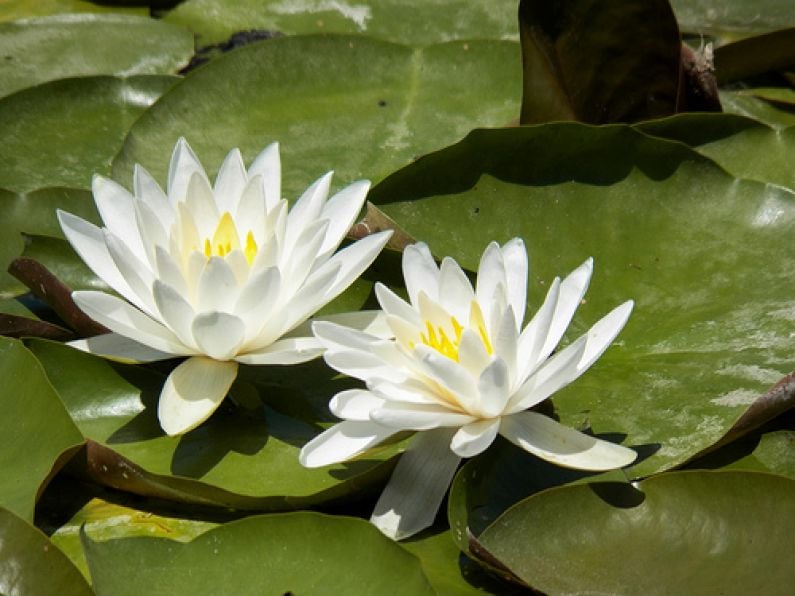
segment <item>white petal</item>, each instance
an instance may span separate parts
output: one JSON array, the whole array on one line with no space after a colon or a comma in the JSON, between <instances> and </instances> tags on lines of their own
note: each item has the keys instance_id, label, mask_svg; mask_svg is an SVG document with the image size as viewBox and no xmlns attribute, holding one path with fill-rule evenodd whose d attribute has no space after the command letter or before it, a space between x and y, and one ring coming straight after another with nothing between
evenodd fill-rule
<instances>
[{"instance_id":1,"label":"white petal","mask_svg":"<svg viewBox=\"0 0 795 596\"><path fill-rule=\"evenodd\" d=\"M124 276L125 280L132 291L130 295L125 296L136 306L151 316L156 317L156 311L152 295L152 285L154 281L154 276L149 267L136 257L123 241L107 230L105 236L105 242L109 253L120 273Z\"/></svg>"},{"instance_id":2,"label":"white petal","mask_svg":"<svg viewBox=\"0 0 795 596\"><path fill-rule=\"evenodd\" d=\"M198 159L184 138L180 138L177 142L173 151L170 163L168 177L167 191L170 203L173 205L180 201L185 200L189 181L193 174L197 173L206 179L206 174Z\"/></svg>"},{"instance_id":3,"label":"white petal","mask_svg":"<svg viewBox=\"0 0 795 596\"><path fill-rule=\"evenodd\" d=\"M238 248L233 250L223 257L224 260L232 272L235 278L237 287L241 287L246 284L250 273L248 262L242 250Z\"/></svg>"},{"instance_id":4,"label":"white petal","mask_svg":"<svg viewBox=\"0 0 795 596\"><path fill-rule=\"evenodd\" d=\"M473 377L460 364L421 344L415 347L415 352L424 373L455 396L455 398L467 412L478 412L478 396L476 384Z\"/></svg>"},{"instance_id":5,"label":"white petal","mask_svg":"<svg viewBox=\"0 0 795 596\"><path fill-rule=\"evenodd\" d=\"M103 335L67 342L70 346L80 350L116 360L130 362L152 362L174 358L174 354L157 350L115 333L109 333Z\"/></svg>"},{"instance_id":6,"label":"white petal","mask_svg":"<svg viewBox=\"0 0 795 596\"><path fill-rule=\"evenodd\" d=\"M490 446L496 436L500 426L500 418L489 418L491 419L478 420L460 428L453 437L450 446L453 452L462 457L473 457L482 452Z\"/></svg>"},{"instance_id":7,"label":"white petal","mask_svg":"<svg viewBox=\"0 0 795 596\"><path fill-rule=\"evenodd\" d=\"M558 300L549 330L539 357L546 358L555 348L564 334L588 287L593 269L593 259L589 258L579 267L572 272L561 282Z\"/></svg>"},{"instance_id":8,"label":"white petal","mask_svg":"<svg viewBox=\"0 0 795 596\"><path fill-rule=\"evenodd\" d=\"M134 295L113 261L105 244L104 233L100 228L86 221L67 212L57 210L57 216L62 229L69 242L81 258L98 277L123 296L130 296Z\"/></svg>"},{"instance_id":9,"label":"white petal","mask_svg":"<svg viewBox=\"0 0 795 596\"><path fill-rule=\"evenodd\" d=\"M375 422L397 429L408 430L427 430L440 427L458 427L469 423L475 420L474 416L455 411L440 405L385 401L381 407L371 412L371 419Z\"/></svg>"},{"instance_id":10,"label":"white petal","mask_svg":"<svg viewBox=\"0 0 795 596\"><path fill-rule=\"evenodd\" d=\"M255 159L250 168L248 174L250 179L258 175L262 177L265 198L269 210L281 200L281 169L279 149L279 144L275 142L266 147Z\"/></svg>"},{"instance_id":11,"label":"white petal","mask_svg":"<svg viewBox=\"0 0 795 596\"><path fill-rule=\"evenodd\" d=\"M406 379L406 374L385 361L380 357L374 354L357 350L342 350L344 351L325 352L323 356L326 364L335 370L349 376L366 381L371 378L381 379L399 383Z\"/></svg>"},{"instance_id":12,"label":"white petal","mask_svg":"<svg viewBox=\"0 0 795 596\"><path fill-rule=\"evenodd\" d=\"M439 294L438 299L440 303L446 310L460 321L465 321L469 315L470 305L475 296L471 283L459 265L451 257L445 257L441 263L439 281Z\"/></svg>"},{"instance_id":13,"label":"white petal","mask_svg":"<svg viewBox=\"0 0 795 596\"><path fill-rule=\"evenodd\" d=\"M380 407L385 403L383 398L378 397L369 391L358 389L353 389L340 392L333 397L329 404L329 408L334 415L343 419L362 421L369 421L372 410Z\"/></svg>"},{"instance_id":14,"label":"white petal","mask_svg":"<svg viewBox=\"0 0 795 596\"><path fill-rule=\"evenodd\" d=\"M593 437L562 425L547 416L534 412L520 412L510 416L503 417L500 428L500 434L521 448L545 460L560 466L577 469L597 471L609 470L626 466L633 462L637 456L636 452L628 448Z\"/></svg>"},{"instance_id":15,"label":"white petal","mask_svg":"<svg viewBox=\"0 0 795 596\"><path fill-rule=\"evenodd\" d=\"M509 371L505 362L499 357L495 357L484 369L478 380L479 403L482 416L491 418L502 413L510 396L510 386Z\"/></svg>"},{"instance_id":16,"label":"white petal","mask_svg":"<svg viewBox=\"0 0 795 596\"><path fill-rule=\"evenodd\" d=\"M310 275L306 282L294 295L290 296L282 289L278 308L282 312L278 314L280 318L279 325L268 330L272 333L277 333L278 337L302 324L322 306L326 303L325 296L329 288L333 285L338 274L340 265L338 263L332 268L322 268ZM277 313L271 316L271 321L277 320Z\"/></svg>"},{"instance_id":17,"label":"white petal","mask_svg":"<svg viewBox=\"0 0 795 596\"><path fill-rule=\"evenodd\" d=\"M212 238L218 225L221 214L209 183L204 175L199 173L194 173L189 180L186 197L184 203L186 210L190 212L198 233L201 239Z\"/></svg>"},{"instance_id":18,"label":"white petal","mask_svg":"<svg viewBox=\"0 0 795 596\"><path fill-rule=\"evenodd\" d=\"M288 215L287 230L287 235L285 239L285 250L289 255L296 248L299 239L307 226L317 221L329 191L332 176L333 172L328 172L312 184L301 196L291 208Z\"/></svg>"},{"instance_id":19,"label":"white petal","mask_svg":"<svg viewBox=\"0 0 795 596\"><path fill-rule=\"evenodd\" d=\"M386 314L401 318L415 327L422 328L424 324L416 309L397 295L381 282L377 282L374 289L380 306Z\"/></svg>"},{"instance_id":20,"label":"white petal","mask_svg":"<svg viewBox=\"0 0 795 596\"><path fill-rule=\"evenodd\" d=\"M238 203L248 180L246 170L239 149L235 148L228 153L218 172L213 190L220 211L232 214L236 212Z\"/></svg>"},{"instance_id":21,"label":"white petal","mask_svg":"<svg viewBox=\"0 0 795 596\"><path fill-rule=\"evenodd\" d=\"M372 345L383 340L366 333L337 324L325 321L315 321L312 325L313 334L329 349L340 350L350 349L366 351L370 350Z\"/></svg>"},{"instance_id":22,"label":"white petal","mask_svg":"<svg viewBox=\"0 0 795 596\"><path fill-rule=\"evenodd\" d=\"M402 260L402 267L408 295L412 304L416 306L419 292L423 291L434 300L438 299L439 270L432 256L428 247L425 243L420 242L409 246L404 249Z\"/></svg>"},{"instance_id":23,"label":"white petal","mask_svg":"<svg viewBox=\"0 0 795 596\"><path fill-rule=\"evenodd\" d=\"M162 247L157 246L155 250L155 257L157 272L157 277L164 283L172 287L182 296L189 297L190 295L186 281L179 266L167 251Z\"/></svg>"},{"instance_id":24,"label":"white petal","mask_svg":"<svg viewBox=\"0 0 795 596\"><path fill-rule=\"evenodd\" d=\"M247 364L266 365L283 365L303 363L318 357L323 353L324 349L318 340L313 337L300 337L296 338L286 338L278 340L266 347L257 351L248 352L238 355L235 359L239 362Z\"/></svg>"},{"instance_id":25,"label":"white petal","mask_svg":"<svg viewBox=\"0 0 795 596\"><path fill-rule=\"evenodd\" d=\"M476 293L478 302L483 306L491 304L494 300L494 293L499 285L507 286L506 274L502 251L496 242L491 242L485 250L481 258L477 274Z\"/></svg>"},{"instance_id":26,"label":"white petal","mask_svg":"<svg viewBox=\"0 0 795 596\"><path fill-rule=\"evenodd\" d=\"M451 432L447 430L437 430L417 434L413 439L408 450L402 455L375 507L370 521L383 533L392 539L399 540L415 534L432 525L445 494L460 462L460 457L452 452L449 447Z\"/></svg>"},{"instance_id":27,"label":"white petal","mask_svg":"<svg viewBox=\"0 0 795 596\"><path fill-rule=\"evenodd\" d=\"M526 307L526 299L528 279L528 259L526 249L522 238L514 238L501 247L506 274L508 303L512 306L516 319L516 329L521 329Z\"/></svg>"},{"instance_id":28,"label":"white petal","mask_svg":"<svg viewBox=\"0 0 795 596\"><path fill-rule=\"evenodd\" d=\"M262 180L259 176L250 180L243 191L234 213L234 219L241 235L240 241L245 245L245 240L249 230L253 233L255 241L260 245L266 240L266 204Z\"/></svg>"},{"instance_id":29,"label":"white petal","mask_svg":"<svg viewBox=\"0 0 795 596\"><path fill-rule=\"evenodd\" d=\"M491 359L481 338L479 333L469 328L464 328L458 348L458 359L460 364L474 377L479 377L483 370L489 363Z\"/></svg>"},{"instance_id":30,"label":"white petal","mask_svg":"<svg viewBox=\"0 0 795 596\"><path fill-rule=\"evenodd\" d=\"M154 267L156 262L155 251L157 246L161 246L165 247L169 245L169 239L165 229L162 224L158 214L153 210L144 202L137 199L134 203L136 222L141 240L145 249L147 258L150 266Z\"/></svg>"},{"instance_id":31,"label":"white petal","mask_svg":"<svg viewBox=\"0 0 795 596\"><path fill-rule=\"evenodd\" d=\"M383 312L379 310L364 310L350 312L334 313L315 317L314 321L324 321L347 327L381 339L388 339L392 338L392 334Z\"/></svg>"},{"instance_id":32,"label":"white petal","mask_svg":"<svg viewBox=\"0 0 795 596\"><path fill-rule=\"evenodd\" d=\"M371 183L365 179L355 182L344 188L331 197L322 208L320 217L329 220L330 224L319 252L321 259L330 255L339 245L353 224L363 205Z\"/></svg>"},{"instance_id":33,"label":"white petal","mask_svg":"<svg viewBox=\"0 0 795 596\"><path fill-rule=\"evenodd\" d=\"M300 462L304 467L315 468L340 462L353 458L390 437L398 431L394 429L382 426L373 422L344 421L331 427L313 439L302 448L299 457Z\"/></svg>"},{"instance_id":34,"label":"white petal","mask_svg":"<svg viewBox=\"0 0 795 596\"><path fill-rule=\"evenodd\" d=\"M502 320L497 329L493 341L494 353L502 359L507 366L510 383L513 384L516 379L517 368L518 346L519 333L516 324L516 318L513 311L513 307L509 305L509 307L504 311Z\"/></svg>"},{"instance_id":35,"label":"white petal","mask_svg":"<svg viewBox=\"0 0 795 596\"><path fill-rule=\"evenodd\" d=\"M306 225L299 237L293 250L285 255L285 262L280 265L283 276L284 291L288 294L293 294L304 282L315 263L319 248L322 243L329 224L328 220L316 220Z\"/></svg>"},{"instance_id":36,"label":"white petal","mask_svg":"<svg viewBox=\"0 0 795 596\"><path fill-rule=\"evenodd\" d=\"M588 369L603 353L612 342L625 325L634 307L634 301L630 300L617 307L601 319L586 332L587 342L583 355L578 365L578 369L581 373Z\"/></svg>"},{"instance_id":37,"label":"white petal","mask_svg":"<svg viewBox=\"0 0 795 596\"><path fill-rule=\"evenodd\" d=\"M175 355L183 355L191 353L190 349L183 345L171 331L138 310L120 298L102 292L88 291L77 291L72 294L73 299L78 306L82 310L90 317L112 331L159 351L171 353Z\"/></svg>"},{"instance_id":38,"label":"white petal","mask_svg":"<svg viewBox=\"0 0 795 596\"><path fill-rule=\"evenodd\" d=\"M128 191L115 182L96 174L92 181L92 191L97 208L106 228L121 239L139 259L146 259L146 255L135 221L134 198Z\"/></svg>"},{"instance_id":39,"label":"white petal","mask_svg":"<svg viewBox=\"0 0 795 596\"><path fill-rule=\"evenodd\" d=\"M172 287L156 279L153 289L154 300L164 323L177 335L184 344L195 347L191 326L196 313L183 296Z\"/></svg>"},{"instance_id":40,"label":"white petal","mask_svg":"<svg viewBox=\"0 0 795 596\"><path fill-rule=\"evenodd\" d=\"M519 337L517 357L518 373L517 381L521 382L531 374L543 360L539 355L547 337L557 303L560 290L560 278L555 278L550 286L542 305L522 332Z\"/></svg>"},{"instance_id":41,"label":"white petal","mask_svg":"<svg viewBox=\"0 0 795 596\"><path fill-rule=\"evenodd\" d=\"M193 321L191 329L195 342L202 352L211 358L218 360L227 360L233 357L244 340L245 326L239 318L222 312L209 312L197 315Z\"/></svg>"},{"instance_id":42,"label":"white petal","mask_svg":"<svg viewBox=\"0 0 795 596\"><path fill-rule=\"evenodd\" d=\"M214 310L228 312L232 311L239 295L236 276L222 257L211 257L206 264L199 280L197 292L197 311Z\"/></svg>"},{"instance_id":43,"label":"white petal","mask_svg":"<svg viewBox=\"0 0 795 596\"><path fill-rule=\"evenodd\" d=\"M196 427L207 419L217 408L228 392L237 375L238 366L236 362L221 362L197 356L188 359L173 370L167 379L160 396L158 408L158 417L165 432L170 435L182 434Z\"/></svg>"},{"instance_id":44,"label":"white petal","mask_svg":"<svg viewBox=\"0 0 795 596\"><path fill-rule=\"evenodd\" d=\"M134 192L137 199L147 205L156 215L164 229L168 230L173 223L175 215L173 208L169 202L167 197L160 186L148 172L141 165L135 164L133 176Z\"/></svg>"},{"instance_id":45,"label":"white petal","mask_svg":"<svg viewBox=\"0 0 795 596\"><path fill-rule=\"evenodd\" d=\"M378 379L367 383L368 389L377 396L389 401L420 404L443 405L447 403L437 395L432 392L429 387L417 379L409 378L400 383L395 383Z\"/></svg>"},{"instance_id":46,"label":"white petal","mask_svg":"<svg viewBox=\"0 0 795 596\"><path fill-rule=\"evenodd\" d=\"M244 321L249 332L249 337L254 338L256 334L270 317L273 306L279 298L281 283L280 273L277 267L272 267L259 272L251 278L243 288L234 307L234 313Z\"/></svg>"}]
</instances>

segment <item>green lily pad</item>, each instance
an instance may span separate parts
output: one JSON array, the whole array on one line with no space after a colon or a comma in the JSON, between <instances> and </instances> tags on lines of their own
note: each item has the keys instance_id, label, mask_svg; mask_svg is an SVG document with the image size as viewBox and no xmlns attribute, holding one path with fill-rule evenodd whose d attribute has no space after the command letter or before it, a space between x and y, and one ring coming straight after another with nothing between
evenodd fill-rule
<instances>
[{"instance_id":1,"label":"green lily pad","mask_svg":"<svg viewBox=\"0 0 795 596\"><path fill-rule=\"evenodd\" d=\"M35 504L39 494L50 478L83 442L83 437L70 418L38 362L19 341L0 337L0 377L3 389L0 393L0 405L4 414L0 419L0 432L4 438L0 454L0 463L3 473L0 477L0 505L32 523ZM0 579L0 592L6 585Z\"/></svg>"},{"instance_id":2,"label":"green lily pad","mask_svg":"<svg viewBox=\"0 0 795 596\"><path fill-rule=\"evenodd\" d=\"M755 94L753 88L746 91L722 91L719 96L725 112L744 116L758 120L774 128L779 129L795 126L795 110L785 109L784 105L771 102Z\"/></svg>"},{"instance_id":3,"label":"green lily pad","mask_svg":"<svg viewBox=\"0 0 795 596\"><path fill-rule=\"evenodd\" d=\"M184 78L134 124L113 166L114 178L128 185L136 161L163 182L173 146L179 136L185 136L208 171L218 167L231 147L239 147L248 163L271 141L281 141L284 197L294 198L323 173L334 168L337 185L362 178L377 180L420 155L458 139L475 126L502 125L517 116L520 85L519 51L516 43L504 41L451 42L418 49L362 37L342 36L310 36L279 38L246 46L215 60Z\"/></svg>"},{"instance_id":4,"label":"green lily pad","mask_svg":"<svg viewBox=\"0 0 795 596\"><path fill-rule=\"evenodd\" d=\"M0 190L0 233L4 241L0 245L0 297L9 298L27 292L27 288L18 280L6 272L12 260L26 251L32 256L45 261L49 258L48 265L66 282L75 288L97 286L96 279L77 257L63 238L63 234L57 221L56 209L61 208L96 223L99 218L90 192L78 189L58 188L47 188L28 193L16 193ZM30 236L27 244L23 234Z\"/></svg>"},{"instance_id":5,"label":"green lily pad","mask_svg":"<svg viewBox=\"0 0 795 596\"><path fill-rule=\"evenodd\" d=\"M70 14L0 23L0 54L3 58L0 68L0 97L51 80L72 77L104 75L172 74L187 63L193 53L193 39L189 32L179 27L148 18L109 14L104 15L88 14Z\"/></svg>"},{"instance_id":6,"label":"green lily pad","mask_svg":"<svg viewBox=\"0 0 795 596\"><path fill-rule=\"evenodd\" d=\"M790 0L670 0L681 29L696 34L708 34L722 40L733 40L795 26L795 17Z\"/></svg>"},{"instance_id":7,"label":"green lily pad","mask_svg":"<svg viewBox=\"0 0 795 596\"><path fill-rule=\"evenodd\" d=\"M642 457L630 471L641 477L677 465L720 439L756 398L795 367L792 345L795 306L790 291L794 247L783 239L795 229L795 201L790 191L734 178L682 144L651 138L625 126L591 127L571 122L515 129L476 130L460 143L425 157L383 181L371 192L371 200L414 238L428 242L436 255L451 255L466 267L474 270L488 241L524 237L531 264L528 305L535 311L555 275L565 275L590 256L595 257L595 272L588 295L569 328L569 342L611 309L631 297L637 302L632 316L616 342L588 373L553 398L562 423L578 428L591 428L596 434L615 433L613 440L641 448Z\"/></svg>"},{"instance_id":8,"label":"green lily pad","mask_svg":"<svg viewBox=\"0 0 795 596\"><path fill-rule=\"evenodd\" d=\"M198 35L202 44L222 41L237 31L255 28L277 31L290 35L320 33L364 33L370 36L411 45L422 45L455 39L516 39L516 0L450 0L429 2L425 0L358 0L354 2L330 2L323 0L303 0L286 2L282 0L239 0L232 4L219 0L186 0L170 12L163 20L188 27Z\"/></svg>"},{"instance_id":9,"label":"green lily pad","mask_svg":"<svg viewBox=\"0 0 795 596\"><path fill-rule=\"evenodd\" d=\"M760 122L732 114L681 114L670 118L644 123L637 125L640 130L652 135L684 142L716 162L730 173L739 178L747 178L782 185L795 190L795 168L792 164L795 153L795 127L776 130Z\"/></svg>"},{"instance_id":10,"label":"green lily pad","mask_svg":"<svg viewBox=\"0 0 795 596\"><path fill-rule=\"evenodd\" d=\"M94 594L80 573L60 551L38 530L6 509L0 508L0 594L57 594L65 596L90 596Z\"/></svg>"},{"instance_id":11,"label":"green lily pad","mask_svg":"<svg viewBox=\"0 0 795 596\"><path fill-rule=\"evenodd\" d=\"M275 594L308 594L325 592L347 594L435 594L424 574L419 561L364 520L300 512L278 515L254 516L210 530L187 544L156 538L130 538L96 542L88 535L83 542L97 595L221 593L245 593L262 589Z\"/></svg>"},{"instance_id":12,"label":"green lily pad","mask_svg":"<svg viewBox=\"0 0 795 596\"><path fill-rule=\"evenodd\" d=\"M231 391L239 406L235 406L229 398L207 423L181 437L165 436L156 418L156 403L165 378L169 365L160 365L157 370L142 366L112 365L107 361L54 342L32 340L29 347L38 357L80 431L88 440L86 469L95 481L116 488L158 498L239 509L288 510L338 499L354 491L365 491L371 485L375 489L387 479L400 444L386 445L355 461L317 470L303 468L297 459L300 448L320 430L316 414L336 392L351 385L349 381L334 378L334 373L320 361L297 367L242 367L241 378ZM314 404L305 420L278 411L282 401L302 400ZM252 384L251 379L262 378L261 385ZM260 397L271 406L263 408Z\"/></svg>"},{"instance_id":13,"label":"green lily pad","mask_svg":"<svg viewBox=\"0 0 795 596\"><path fill-rule=\"evenodd\" d=\"M77 78L55 81L21 91L0 100L0 127L4 132L4 141L0 149L0 160L3 164L0 174L0 186L13 191L28 192L37 188L59 186L90 188L93 174L109 175L112 158L118 151L129 128L139 115L179 79L175 77L150 75L126 78L104 77Z\"/></svg>"},{"instance_id":14,"label":"green lily pad","mask_svg":"<svg viewBox=\"0 0 795 596\"><path fill-rule=\"evenodd\" d=\"M715 72L719 84L723 85L765 74L795 68L795 27L784 29L744 39L718 47L714 52Z\"/></svg>"},{"instance_id":15,"label":"green lily pad","mask_svg":"<svg viewBox=\"0 0 795 596\"><path fill-rule=\"evenodd\" d=\"M4 0L0 8L0 22L9 21L26 18L39 17L67 13L93 13L112 12L143 16L147 16L149 11L142 7L118 6L105 6L82 0L38 0L34 2L27 0Z\"/></svg>"},{"instance_id":16,"label":"green lily pad","mask_svg":"<svg viewBox=\"0 0 795 596\"><path fill-rule=\"evenodd\" d=\"M691 471L669 473L649 478L634 485L606 483L567 486L538 493L508 510L478 537L483 548L525 582L546 593L626 593L660 594L683 593L745 593L788 594L795 577L795 568L782 563L782 553L786 552L795 528L795 480L773 475L747 472L715 472Z\"/></svg>"}]
</instances>

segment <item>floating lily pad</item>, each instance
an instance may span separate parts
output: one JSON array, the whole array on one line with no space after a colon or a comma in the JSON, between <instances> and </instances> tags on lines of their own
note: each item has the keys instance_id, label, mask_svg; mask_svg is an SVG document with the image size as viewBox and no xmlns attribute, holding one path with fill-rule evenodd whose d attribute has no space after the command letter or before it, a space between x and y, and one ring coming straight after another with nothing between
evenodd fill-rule
<instances>
[{"instance_id":1,"label":"floating lily pad","mask_svg":"<svg viewBox=\"0 0 795 596\"><path fill-rule=\"evenodd\" d=\"M137 76L128 78L104 77L77 78L55 81L21 91L0 100L0 127L4 132L0 155L3 167L0 171L0 186L13 191L26 192L43 187L64 186L90 189L93 174L109 175L112 158L118 151L129 128L139 115L179 79L171 76Z\"/></svg>"},{"instance_id":2,"label":"floating lily pad","mask_svg":"<svg viewBox=\"0 0 795 596\"><path fill-rule=\"evenodd\" d=\"M554 276L567 274L591 255L596 259L591 287L568 332L569 342L615 306L632 297L637 302L633 313L617 341L591 370L553 398L563 424L613 435L612 440L636 447L648 458L640 459L629 473L640 477L675 466L720 439L755 399L795 367L791 338L795 321L795 305L790 290L795 247L784 239L795 230L795 198L785 189L736 179L682 144L653 139L625 126L591 127L570 122L517 129L476 130L459 144L423 158L380 183L371 193L371 200L414 238L427 241L436 255L451 255L473 270L486 243L521 236L528 246L531 268L528 307L537 308Z\"/></svg>"},{"instance_id":3,"label":"floating lily pad","mask_svg":"<svg viewBox=\"0 0 795 596\"><path fill-rule=\"evenodd\" d=\"M61 78L100 75L172 74L187 63L193 53L193 38L186 29L148 18L108 14L66 14L0 24L0 97L43 82Z\"/></svg>"},{"instance_id":4,"label":"floating lily pad","mask_svg":"<svg viewBox=\"0 0 795 596\"><path fill-rule=\"evenodd\" d=\"M747 472L715 472L689 471L658 475L633 485L616 483L595 483L562 487L536 494L511 508L482 533L478 540L488 553L528 584L547 593L633 593L656 594L685 593L746 593L787 594L795 580L795 567L781 563L795 529L795 480L773 475Z\"/></svg>"},{"instance_id":5,"label":"floating lily pad","mask_svg":"<svg viewBox=\"0 0 795 596\"><path fill-rule=\"evenodd\" d=\"M474 126L502 125L518 116L520 88L519 45L505 41L450 42L417 49L362 37L344 36L284 37L256 43L230 53L197 70L176 85L136 122L113 166L114 178L126 185L131 179L133 166L137 161L163 183L174 141L184 135L209 171L219 167L230 147L239 147L248 163L271 141L281 141L283 194L291 200L323 173L334 168L337 185L365 177L374 181L427 152L459 139Z\"/></svg>"},{"instance_id":6,"label":"floating lily pad","mask_svg":"<svg viewBox=\"0 0 795 596\"><path fill-rule=\"evenodd\" d=\"M795 17L790 0L706 0L671 0L671 4L675 12L681 29L694 34L708 34L717 37L721 40L732 40L795 26Z\"/></svg>"},{"instance_id":7,"label":"floating lily pad","mask_svg":"<svg viewBox=\"0 0 795 596\"><path fill-rule=\"evenodd\" d=\"M0 407L4 413L0 420L0 432L4 438L0 452L0 467L4 471L0 478L0 505L32 523L35 504L40 491L49 479L83 442L83 437L70 418L52 387L38 362L20 342L6 338L0 338L0 377L2 384L0 395ZM0 581L0 592L9 585ZM0 539L0 553L3 544Z\"/></svg>"},{"instance_id":8,"label":"floating lily pad","mask_svg":"<svg viewBox=\"0 0 795 596\"><path fill-rule=\"evenodd\" d=\"M484 38L495 39L517 39L516 0L446 0L442 2L423 0L364 0L330 2L326 0L239 0L232 4L223 0L187 0L179 5L165 17L166 21L186 26L199 35L202 44L221 41L237 31L255 28L278 31L289 35L319 33L362 33L370 36L412 45L420 45L456 39Z\"/></svg>"},{"instance_id":9,"label":"floating lily pad","mask_svg":"<svg viewBox=\"0 0 795 596\"><path fill-rule=\"evenodd\" d=\"M65 596L91 596L93 592L79 572L62 552L51 543L44 534L6 509L0 508L0 594L57 594Z\"/></svg>"},{"instance_id":10,"label":"floating lily pad","mask_svg":"<svg viewBox=\"0 0 795 596\"><path fill-rule=\"evenodd\" d=\"M333 517L312 513L301 512L277 515L254 516L210 530L187 544L156 538L131 538L94 542L89 531L83 542L97 595L221 593L244 593L263 589L274 594L309 594L325 592L344 594L436 594L424 575L418 559L384 536L368 522L357 518Z\"/></svg>"},{"instance_id":11,"label":"floating lily pad","mask_svg":"<svg viewBox=\"0 0 795 596\"><path fill-rule=\"evenodd\" d=\"M725 112L744 116L758 120L774 128L780 129L795 126L795 110L786 109L783 105L770 102L754 94L752 89L745 91L724 91L719 95Z\"/></svg>"},{"instance_id":12,"label":"floating lily pad","mask_svg":"<svg viewBox=\"0 0 795 596\"><path fill-rule=\"evenodd\" d=\"M144 16L148 16L148 11L143 7L117 6L106 6L83 0L38 0L34 2L27 0L5 0L0 7L0 22L35 17L39 17L67 13L91 13L112 12Z\"/></svg>"},{"instance_id":13,"label":"floating lily pad","mask_svg":"<svg viewBox=\"0 0 795 596\"><path fill-rule=\"evenodd\" d=\"M739 178L749 178L786 186L795 190L795 169L792 165L795 152L795 127L777 130L755 120L731 114L681 114L670 118L639 124L638 128L646 133L683 142L693 147L700 153L715 161L730 173Z\"/></svg>"},{"instance_id":14,"label":"floating lily pad","mask_svg":"<svg viewBox=\"0 0 795 596\"><path fill-rule=\"evenodd\" d=\"M156 405L166 375L145 366L112 365L107 361L57 343L35 340L29 342L82 434L89 440L86 466L90 475L102 484L143 495L193 503L240 509L285 510L326 502L386 481L399 445L388 445L353 462L316 470L303 468L298 461L299 449L321 430L315 413L338 391L351 383L334 378L334 373L320 361L299 367L290 367L286 375L280 367L249 367L231 393L240 405L236 407L229 398L213 417L197 429L181 437L166 437L157 420ZM314 404L312 415L303 420L278 412L281 402L299 399ZM263 407L258 388L264 387L261 398L275 407ZM257 386L250 382L253 376L261 378Z\"/></svg>"}]
</instances>

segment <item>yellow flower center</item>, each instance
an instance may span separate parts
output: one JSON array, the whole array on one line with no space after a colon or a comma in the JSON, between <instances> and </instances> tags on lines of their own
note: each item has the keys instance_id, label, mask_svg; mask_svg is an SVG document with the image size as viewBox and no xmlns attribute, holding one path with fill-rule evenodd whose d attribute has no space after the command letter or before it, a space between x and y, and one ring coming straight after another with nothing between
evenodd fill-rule
<instances>
[{"instance_id":1,"label":"yellow flower center","mask_svg":"<svg viewBox=\"0 0 795 596\"><path fill-rule=\"evenodd\" d=\"M225 257L232 251L240 248L239 234L234 221L229 212L225 212L220 219L211 239L207 237L204 241L203 252L208 259L213 256ZM249 231L246 237L243 252L248 264L251 265L257 253L258 247L254 238L252 231Z\"/></svg>"},{"instance_id":2,"label":"yellow flower center","mask_svg":"<svg viewBox=\"0 0 795 596\"><path fill-rule=\"evenodd\" d=\"M421 334L420 339L422 343L434 349L443 355L457 362L459 361L459 350L464 328L455 317L451 316L450 323L453 333L449 333L450 327L434 326L429 320L425 320L425 326L426 332ZM493 355L493 348L490 342L481 310L477 302L473 301L470 310L470 328L476 330L488 355Z\"/></svg>"}]
</instances>

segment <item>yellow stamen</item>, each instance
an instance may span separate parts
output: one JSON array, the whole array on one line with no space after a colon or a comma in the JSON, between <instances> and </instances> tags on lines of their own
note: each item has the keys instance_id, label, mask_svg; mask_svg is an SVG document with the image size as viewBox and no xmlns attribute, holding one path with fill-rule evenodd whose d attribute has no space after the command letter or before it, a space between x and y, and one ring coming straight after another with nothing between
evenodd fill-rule
<instances>
[{"instance_id":1,"label":"yellow stamen","mask_svg":"<svg viewBox=\"0 0 795 596\"><path fill-rule=\"evenodd\" d=\"M459 361L459 348L464 328L455 317L450 316L450 321L454 335L452 339L444 327L432 325L431 321L425 320L426 332L420 335L421 342L434 349L441 354L455 361ZM493 354L493 350L486 331L482 315L476 302L470 317L470 325L477 330L483 344L488 354ZM409 346L413 349L414 345Z\"/></svg>"},{"instance_id":2,"label":"yellow stamen","mask_svg":"<svg viewBox=\"0 0 795 596\"><path fill-rule=\"evenodd\" d=\"M258 247L254 238L253 234L250 230L246 237L246 242L244 250L244 254L247 261L251 266L257 253Z\"/></svg>"}]
</instances>

